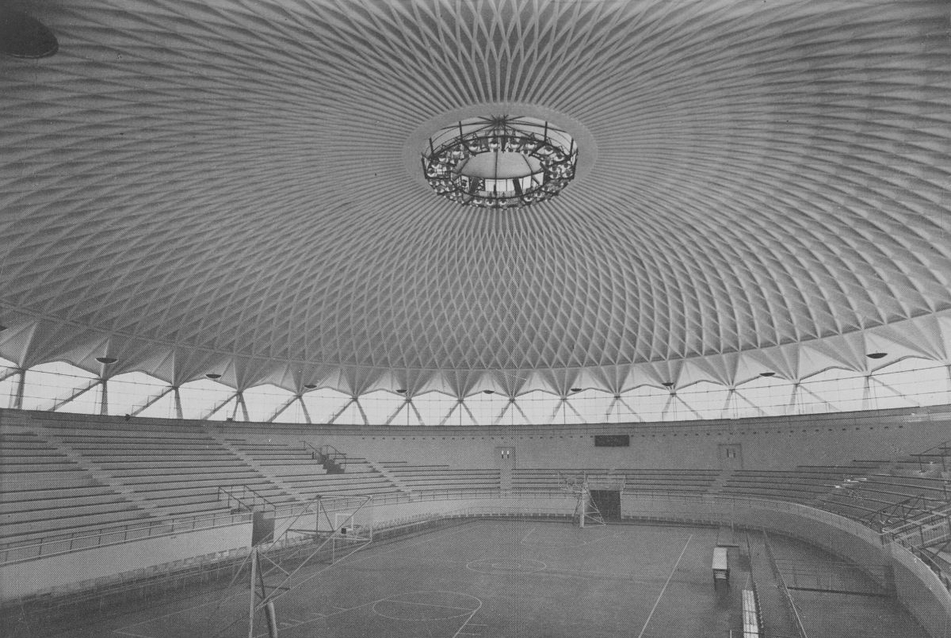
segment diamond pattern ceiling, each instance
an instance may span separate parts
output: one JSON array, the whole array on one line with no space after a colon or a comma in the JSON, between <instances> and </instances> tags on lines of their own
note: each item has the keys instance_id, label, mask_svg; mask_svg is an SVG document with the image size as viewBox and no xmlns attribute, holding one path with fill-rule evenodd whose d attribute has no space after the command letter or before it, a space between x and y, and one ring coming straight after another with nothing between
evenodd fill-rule
<instances>
[{"instance_id":1,"label":"diamond pattern ceiling","mask_svg":"<svg viewBox=\"0 0 951 638\"><path fill-rule=\"evenodd\" d=\"M446 388L462 394L482 385L515 394L548 370L586 370L585 381L608 390L627 385L634 366L651 378L672 375L684 360L715 358L710 379L729 383L738 369L734 353L771 352L883 328L933 320L951 310L951 16L945 0L684 1L406 0L53 0L18 5L49 26L59 39L59 54L39 61L0 57L0 316L0 355L26 365L63 358L82 365L109 350L123 370L144 369L176 383L215 370L239 388L268 380L293 390L314 382L356 393L377 387ZM492 115L544 115L583 132L579 176L555 200L513 212L464 208L434 195L419 173L414 135L433 133L449 114Z\"/></svg>"}]
</instances>

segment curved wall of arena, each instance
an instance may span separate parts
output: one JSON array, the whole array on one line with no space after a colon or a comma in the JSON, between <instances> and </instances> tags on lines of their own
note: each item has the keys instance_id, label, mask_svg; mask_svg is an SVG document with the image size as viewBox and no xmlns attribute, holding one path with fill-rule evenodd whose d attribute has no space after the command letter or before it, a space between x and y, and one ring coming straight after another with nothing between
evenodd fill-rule
<instances>
[{"instance_id":1,"label":"curved wall of arena","mask_svg":"<svg viewBox=\"0 0 951 638\"><path fill-rule=\"evenodd\" d=\"M403 461L422 464L440 463L462 468L495 468L497 447L515 447L515 466L523 468L668 468L717 469L721 466L723 446L739 446L739 458L745 469L792 469L799 465L842 465L858 459L881 460L919 452L951 439L951 405L916 409L679 423L641 423L621 425L486 427L432 427L286 426L275 424L216 423L207 425L221 432L298 444L305 440L315 445L329 444L346 453L381 461ZM629 434L630 447L594 447L595 434Z\"/></svg>"},{"instance_id":2,"label":"curved wall of arena","mask_svg":"<svg viewBox=\"0 0 951 638\"><path fill-rule=\"evenodd\" d=\"M951 439L951 404L913 409L690 422L555 426L439 427L298 425L143 418L108 417L78 414L0 410L0 428L42 428L45 423L68 424L80 432L84 425L100 423L119 424L139 432L190 424L219 434L298 445L333 445L342 452L379 461L403 461L422 464L444 464L461 468L494 468L496 447L516 447L515 467L536 468L672 468L715 469L721 467L723 446L738 446L738 460L745 469L792 469L799 465L836 465L864 459L878 461L920 452ZM630 447L594 447L594 436L603 434L627 434L630 438Z\"/></svg>"},{"instance_id":3,"label":"curved wall of arena","mask_svg":"<svg viewBox=\"0 0 951 638\"><path fill-rule=\"evenodd\" d=\"M860 459L883 460L920 452L951 439L951 405L922 409L687 423L471 428L315 426L307 427L267 424L192 422L192 426L249 440L282 441L291 445L331 445L348 454L378 461L404 461L411 464L442 464L462 468L495 468L498 447L514 447L515 465L520 468L651 468L718 469L724 462L724 445L739 450L738 460L746 469L792 469L799 465L839 465ZM881 544L855 522L831 522L770 506L751 506L738 513L733 504L729 512L737 524L791 533L863 565L888 566L895 577L891 587L934 637L951 638L951 600L945 587L904 549ZM96 548L0 567L3 600L144 568L147 564L178 562L197 556L225 552L250 544L250 525L230 527L228 534L190 534ZM376 524L394 524L432 515L469 515L511 513L571 514L575 503L569 498L519 498L435 500L378 505L373 514ZM78 430L97 421L147 431L177 425L182 421L61 414L1 410L0 430L33 429L40 433L46 422L67 423ZM625 500L624 513L639 516L651 509L656 518L702 522L722 522L727 506L680 499ZM630 438L630 447L594 447L595 434L627 434Z\"/></svg>"}]
</instances>

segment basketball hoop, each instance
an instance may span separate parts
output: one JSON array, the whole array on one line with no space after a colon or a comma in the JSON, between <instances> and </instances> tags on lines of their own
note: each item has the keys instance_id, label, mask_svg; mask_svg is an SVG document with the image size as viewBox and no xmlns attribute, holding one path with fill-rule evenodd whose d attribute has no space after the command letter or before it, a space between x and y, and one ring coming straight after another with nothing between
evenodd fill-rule
<instances>
[{"instance_id":1,"label":"basketball hoop","mask_svg":"<svg viewBox=\"0 0 951 638\"><path fill-rule=\"evenodd\" d=\"M604 526L604 521L600 511L590 496L589 482L586 472L578 476L559 477L562 482L562 489L565 493L576 496L576 505L573 520L581 529L589 524Z\"/></svg>"}]
</instances>

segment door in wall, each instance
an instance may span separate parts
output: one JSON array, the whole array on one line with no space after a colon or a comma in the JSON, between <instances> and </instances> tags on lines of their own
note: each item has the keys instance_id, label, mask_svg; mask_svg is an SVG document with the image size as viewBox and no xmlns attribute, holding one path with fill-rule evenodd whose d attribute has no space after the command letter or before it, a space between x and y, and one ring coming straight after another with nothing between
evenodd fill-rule
<instances>
[{"instance_id":1,"label":"door in wall","mask_svg":"<svg viewBox=\"0 0 951 638\"><path fill-rule=\"evenodd\" d=\"M590 490L591 502L595 505L601 514L602 519L607 522L621 520L620 490Z\"/></svg>"}]
</instances>

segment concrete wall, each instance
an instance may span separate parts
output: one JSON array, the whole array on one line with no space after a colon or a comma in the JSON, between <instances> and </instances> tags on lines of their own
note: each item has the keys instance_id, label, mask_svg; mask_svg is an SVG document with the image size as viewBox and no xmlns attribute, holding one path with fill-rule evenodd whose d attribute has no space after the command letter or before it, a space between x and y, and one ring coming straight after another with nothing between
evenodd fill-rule
<instances>
[{"instance_id":1,"label":"concrete wall","mask_svg":"<svg viewBox=\"0 0 951 638\"><path fill-rule=\"evenodd\" d=\"M45 558L0 566L0 600L8 600L65 587L79 583L200 556L250 546L251 522L236 525L196 531L106 546L50 556Z\"/></svg>"},{"instance_id":2,"label":"concrete wall","mask_svg":"<svg viewBox=\"0 0 951 638\"><path fill-rule=\"evenodd\" d=\"M246 436L297 445L304 439L315 445L330 444L346 453L381 461L403 461L420 464L442 463L461 468L497 468L495 449L503 445L516 448L516 468L660 468L715 469L720 467L719 450L723 444L740 444L745 469L791 469L799 465L823 465L846 464L856 459L887 459L924 450L951 439L951 412L934 411L917 413L910 411L873 412L693 423L641 424L610 426L539 426L516 428L319 428L292 433L262 425L257 431L243 426L239 431ZM632 446L625 448L594 448L594 434L629 434ZM222 424L222 431L236 430L233 424Z\"/></svg>"},{"instance_id":3,"label":"concrete wall","mask_svg":"<svg viewBox=\"0 0 951 638\"><path fill-rule=\"evenodd\" d=\"M538 426L511 428L373 428L189 422L188 427L204 427L252 439L280 441L297 446L305 439L316 445L331 444L350 454L380 461L399 460L421 464L443 463L460 468L495 467L497 446L515 447L518 468L717 468L721 444L740 444L746 469L786 469L801 465L843 464L855 459L885 459L924 450L951 438L951 409L946 406L928 409L684 423L577 426ZM793 534L866 566L891 566L897 592L919 619L946 609L947 590L935 593L918 573L866 539L863 532L782 510L779 505L725 510L725 505L668 501L630 501L626 496L622 508L625 514L654 511L657 516L697 520L706 517ZM70 584L248 545L251 533L249 524L93 549L0 567L0 599L9 599ZM375 524L396 524L436 514L520 512L572 513L575 504L569 499L532 500L495 499L475 501L422 501L399 504L376 503L371 511ZM97 422L123 423L122 418L0 410L0 425L7 431L21 429L42 432L43 423L68 421L78 428ZM594 448L594 434L629 434L630 448ZM183 427L183 422L157 419L133 419L123 426L140 430Z\"/></svg>"},{"instance_id":4,"label":"concrete wall","mask_svg":"<svg viewBox=\"0 0 951 638\"><path fill-rule=\"evenodd\" d=\"M517 468L671 468L712 469L721 467L718 452L722 444L740 444L746 469L790 469L800 465L829 465L847 463L855 459L885 459L925 450L951 438L951 405L913 409L695 422L644 423L611 425L488 427L383 427L187 422L190 427L201 426L224 434L300 446L303 439L316 446L330 444L346 453L379 461L403 461L420 464L442 463L461 468L496 468L495 447L515 446ZM0 410L0 426L7 428L41 428L45 422L72 422L80 430L84 425L104 421L139 430L183 427L180 420L134 418L127 423L120 417ZM631 438L630 448L594 448L594 434L628 434Z\"/></svg>"},{"instance_id":5,"label":"concrete wall","mask_svg":"<svg viewBox=\"0 0 951 638\"><path fill-rule=\"evenodd\" d=\"M933 638L946 638L951 636L951 601L944 586L936 575L923 563L902 547L892 545L892 563L896 590L899 599Z\"/></svg>"},{"instance_id":6,"label":"concrete wall","mask_svg":"<svg viewBox=\"0 0 951 638\"><path fill-rule=\"evenodd\" d=\"M906 549L896 544L883 544L875 533L854 521L797 504L737 499L690 498L674 499L660 498L648 499L622 495L622 515L626 517L724 524L733 523L737 526L767 530L799 538L842 557L863 569L889 591L893 591L905 607L933 638L951 638L951 595L936 575Z\"/></svg>"},{"instance_id":7,"label":"concrete wall","mask_svg":"<svg viewBox=\"0 0 951 638\"><path fill-rule=\"evenodd\" d=\"M880 584L894 591L902 602L934 638L951 638L951 596L934 574L902 547L882 544L877 534L853 521L825 512L796 504L742 499L718 499L710 497L654 498L626 495L622 499L622 514L626 517L717 524L735 524L742 527L761 528L800 538L834 553L868 570L871 576L887 579ZM88 550L0 567L0 599L6 600L136 569L235 548L248 547L252 526L248 523L229 527L199 531ZM423 500L400 503L374 503L358 516L362 522L386 527L437 516L468 516L512 514L572 515L575 505L573 497L540 498L512 497L453 500ZM295 523L295 527L309 528L317 521L312 515Z\"/></svg>"}]
</instances>

